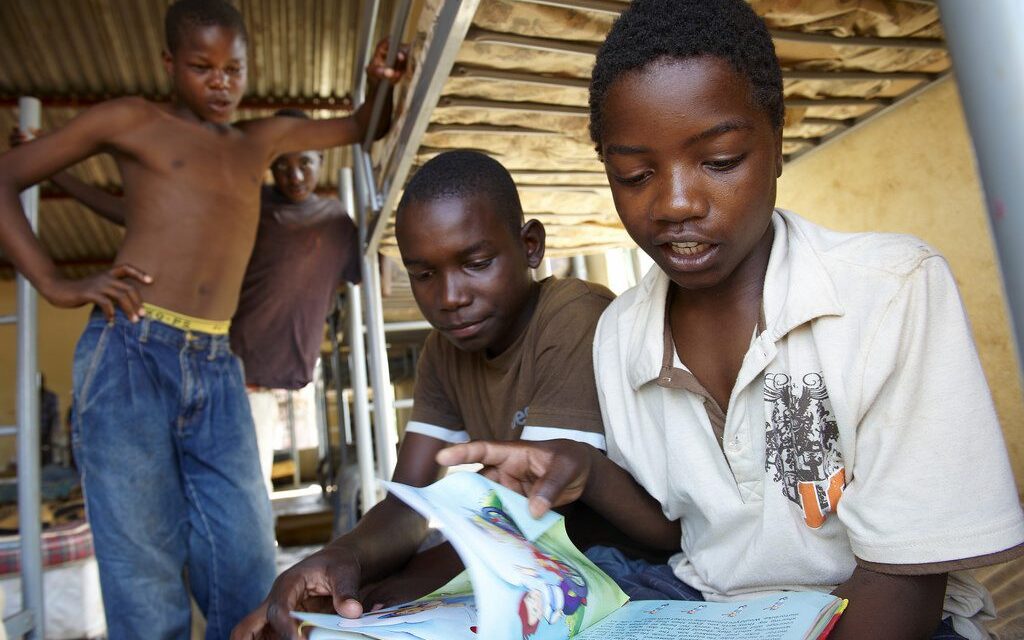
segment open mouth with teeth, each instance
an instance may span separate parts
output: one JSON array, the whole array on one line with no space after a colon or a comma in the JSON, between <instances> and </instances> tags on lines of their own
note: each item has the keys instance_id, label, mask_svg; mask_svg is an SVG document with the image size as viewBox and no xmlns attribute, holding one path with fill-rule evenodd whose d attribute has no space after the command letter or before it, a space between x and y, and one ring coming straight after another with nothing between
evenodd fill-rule
<instances>
[{"instance_id":1,"label":"open mouth with teeth","mask_svg":"<svg viewBox=\"0 0 1024 640\"><path fill-rule=\"evenodd\" d=\"M688 242L676 242L670 243L673 252L682 255L696 255L705 252L711 248L710 244L692 241Z\"/></svg>"}]
</instances>

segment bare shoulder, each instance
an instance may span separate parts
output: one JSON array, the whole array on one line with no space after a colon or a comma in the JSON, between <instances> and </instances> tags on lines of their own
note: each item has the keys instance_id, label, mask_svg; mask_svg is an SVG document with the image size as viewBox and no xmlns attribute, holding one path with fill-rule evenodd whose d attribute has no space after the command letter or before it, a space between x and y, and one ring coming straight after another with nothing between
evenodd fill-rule
<instances>
[{"instance_id":1,"label":"bare shoulder","mask_svg":"<svg viewBox=\"0 0 1024 640\"><path fill-rule=\"evenodd\" d=\"M126 124L133 121L161 117L163 112L158 105L140 97L128 96L113 99L100 103L89 109L89 113L117 120L119 124Z\"/></svg>"},{"instance_id":2,"label":"bare shoulder","mask_svg":"<svg viewBox=\"0 0 1024 640\"><path fill-rule=\"evenodd\" d=\"M268 117L256 118L236 121L232 125L247 135L252 136L270 135L271 136L279 135L286 130L290 121L297 120L294 118Z\"/></svg>"}]
</instances>

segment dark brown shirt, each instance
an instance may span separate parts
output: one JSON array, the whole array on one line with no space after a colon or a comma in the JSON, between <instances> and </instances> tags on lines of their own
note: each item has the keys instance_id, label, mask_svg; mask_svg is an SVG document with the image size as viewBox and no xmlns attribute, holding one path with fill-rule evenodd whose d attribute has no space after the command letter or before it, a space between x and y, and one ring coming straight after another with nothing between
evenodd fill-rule
<instances>
[{"instance_id":1,"label":"dark brown shirt","mask_svg":"<svg viewBox=\"0 0 1024 640\"><path fill-rule=\"evenodd\" d=\"M255 245L244 278L238 308L232 320L231 347L244 363L247 384L271 388L298 389L308 384L323 339L324 321L332 303L336 287L343 281L358 282L360 275L357 230L338 200L313 196L298 204L290 203L272 187L266 186L262 190L260 220Z\"/></svg>"},{"instance_id":2,"label":"dark brown shirt","mask_svg":"<svg viewBox=\"0 0 1024 640\"><path fill-rule=\"evenodd\" d=\"M596 392L592 361L593 337L598 318L614 296L605 287L575 279L548 278L541 283L540 297L530 323L513 344L500 355L489 359L481 352L469 353L458 349L437 332L429 334L419 362L410 430L454 442L482 439L501 440L568 438L591 443L604 450L603 427Z\"/></svg>"}]
</instances>

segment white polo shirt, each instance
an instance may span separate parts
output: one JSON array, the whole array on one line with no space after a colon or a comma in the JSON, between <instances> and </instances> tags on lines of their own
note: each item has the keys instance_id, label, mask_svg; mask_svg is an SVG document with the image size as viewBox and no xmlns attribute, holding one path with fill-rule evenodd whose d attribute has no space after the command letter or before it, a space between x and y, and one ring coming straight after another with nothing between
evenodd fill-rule
<instances>
[{"instance_id":1,"label":"white polo shirt","mask_svg":"<svg viewBox=\"0 0 1024 640\"><path fill-rule=\"evenodd\" d=\"M611 304L600 319L594 344L594 366L610 458L630 472L661 505L668 519L682 519L681 552L670 560L677 576L713 601L783 589L833 589L851 575L858 561L888 565L918 565L976 558L1018 547L1024 540L1024 519L995 411L953 278L943 257L914 237L878 233L846 234L829 231L780 209L773 217L774 237L763 293L763 330L755 331L724 414L675 355L664 321L670 280L658 267ZM944 606L961 635L983 637L975 624L993 609L987 593L965 573L952 572Z\"/></svg>"}]
</instances>

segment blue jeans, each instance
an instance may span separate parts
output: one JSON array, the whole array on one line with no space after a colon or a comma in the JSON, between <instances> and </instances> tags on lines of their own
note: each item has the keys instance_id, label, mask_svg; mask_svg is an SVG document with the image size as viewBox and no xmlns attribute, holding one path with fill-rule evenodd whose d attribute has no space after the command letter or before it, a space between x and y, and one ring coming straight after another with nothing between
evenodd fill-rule
<instances>
[{"instance_id":1,"label":"blue jeans","mask_svg":"<svg viewBox=\"0 0 1024 640\"><path fill-rule=\"evenodd\" d=\"M641 559L630 559L617 548L604 546L592 546L585 553L586 557L611 577L632 600L674 600L703 601L704 597L701 592L678 579L668 564L654 564Z\"/></svg>"},{"instance_id":2,"label":"blue jeans","mask_svg":"<svg viewBox=\"0 0 1024 640\"><path fill-rule=\"evenodd\" d=\"M609 575L632 600L673 600L704 601L702 593L678 579L667 564L656 565L643 560L627 558L620 550L612 547L595 546L588 549L585 554L591 561ZM954 631L951 619L943 620L932 636L930 640L964 640L962 636Z\"/></svg>"},{"instance_id":3,"label":"blue jeans","mask_svg":"<svg viewBox=\"0 0 1024 640\"><path fill-rule=\"evenodd\" d=\"M246 396L240 361L229 350L228 337L183 331L145 318L134 325L119 313L111 324L94 311L76 349L73 370L74 403L73 444L82 479L98 563L110 640L146 638L173 639L190 637L190 591L207 618L207 638L227 638L235 624L265 598L275 576L273 518L261 476L253 424Z\"/></svg>"}]
</instances>

